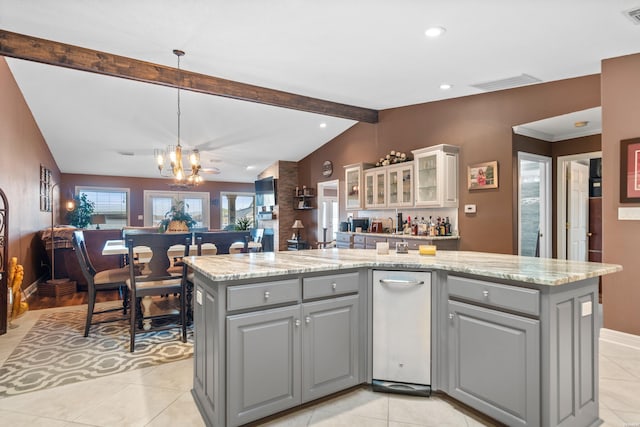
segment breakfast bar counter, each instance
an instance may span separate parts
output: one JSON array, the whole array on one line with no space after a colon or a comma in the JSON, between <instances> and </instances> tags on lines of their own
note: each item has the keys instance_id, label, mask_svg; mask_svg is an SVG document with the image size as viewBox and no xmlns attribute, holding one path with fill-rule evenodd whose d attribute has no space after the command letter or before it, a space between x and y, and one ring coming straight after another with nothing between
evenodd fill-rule
<instances>
[{"instance_id":1,"label":"breakfast bar counter","mask_svg":"<svg viewBox=\"0 0 640 427\"><path fill-rule=\"evenodd\" d=\"M423 360L430 372L431 391L448 395L505 424L521 426L598 426L598 340L600 321L598 306L598 276L622 271L619 265L556 260L487 253L436 250L436 255L426 257L411 249L408 254L378 254L376 250L334 249L196 257L184 260L194 271L195 367L192 394L206 424L212 426L239 426L373 380L373 298L374 272L427 274L430 288L430 324L430 360Z\"/></svg>"}]
</instances>

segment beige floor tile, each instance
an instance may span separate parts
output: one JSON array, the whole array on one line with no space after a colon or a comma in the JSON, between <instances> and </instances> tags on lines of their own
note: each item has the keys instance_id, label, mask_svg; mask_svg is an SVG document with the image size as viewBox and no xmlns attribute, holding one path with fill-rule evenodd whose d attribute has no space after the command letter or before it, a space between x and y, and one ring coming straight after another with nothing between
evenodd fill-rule
<instances>
[{"instance_id":1,"label":"beige floor tile","mask_svg":"<svg viewBox=\"0 0 640 427\"><path fill-rule=\"evenodd\" d=\"M165 363L151 368L148 372L138 378L136 383L149 386L173 389L184 391L189 391L193 386L193 358L183 360L169 363Z\"/></svg>"},{"instance_id":2,"label":"beige floor tile","mask_svg":"<svg viewBox=\"0 0 640 427\"><path fill-rule=\"evenodd\" d=\"M640 381L631 381L604 379L600 379L600 402L615 412L622 411L638 412L640 407Z\"/></svg>"},{"instance_id":3,"label":"beige floor tile","mask_svg":"<svg viewBox=\"0 0 640 427\"><path fill-rule=\"evenodd\" d=\"M408 396L392 395L389 399L389 421L427 426L467 426L466 416L462 413L456 410L452 405L436 396L428 398Z\"/></svg>"},{"instance_id":4,"label":"beige floor tile","mask_svg":"<svg viewBox=\"0 0 640 427\"><path fill-rule=\"evenodd\" d=\"M264 423L260 423L260 426L265 427L304 427L308 426L314 411L313 406L312 408L304 409L300 411L295 412Z\"/></svg>"},{"instance_id":5,"label":"beige floor tile","mask_svg":"<svg viewBox=\"0 0 640 427\"><path fill-rule=\"evenodd\" d=\"M599 416L603 423L601 427L607 426L608 427L623 427L624 421L614 412L604 405L600 404L599 412Z\"/></svg>"},{"instance_id":6,"label":"beige floor tile","mask_svg":"<svg viewBox=\"0 0 640 427\"><path fill-rule=\"evenodd\" d=\"M9 411L0 410L0 422L3 426L22 427L63 427L67 424L66 421L58 420L50 418L45 418L32 415Z\"/></svg>"},{"instance_id":7,"label":"beige floor tile","mask_svg":"<svg viewBox=\"0 0 640 427\"><path fill-rule=\"evenodd\" d=\"M635 411L631 412L625 411L615 411L616 416L620 418L624 423L626 427L635 427L640 426L640 406Z\"/></svg>"},{"instance_id":8,"label":"beige floor tile","mask_svg":"<svg viewBox=\"0 0 640 427\"><path fill-rule=\"evenodd\" d=\"M203 419L202 419L190 392L188 391L181 394L180 397L171 404L150 422L146 427L173 427L178 426L201 427L205 426Z\"/></svg>"},{"instance_id":9,"label":"beige floor tile","mask_svg":"<svg viewBox=\"0 0 640 427\"><path fill-rule=\"evenodd\" d=\"M101 426L144 426L152 420L161 412L180 397L181 391L132 384L113 394L96 405L86 405L78 417L72 421L83 423L91 423Z\"/></svg>"},{"instance_id":10,"label":"beige floor tile","mask_svg":"<svg viewBox=\"0 0 640 427\"><path fill-rule=\"evenodd\" d=\"M599 377L602 378L612 379L627 380L634 378L634 376L627 370L622 367L619 363L620 358L615 361L606 356L600 354L599 363Z\"/></svg>"},{"instance_id":11,"label":"beige floor tile","mask_svg":"<svg viewBox=\"0 0 640 427\"><path fill-rule=\"evenodd\" d=\"M599 353L607 357L615 359L621 358L630 359L634 359L640 362L640 350L636 348L600 340L599 343Z\"/></svg>"},{"instance_id":12,"label":"beige floor tile","mask_svg":"<svg viewBox=\"0 0 640 427\"><path fill-rule=\"evenodd\" d=\"M336 413L319 410L315 410L308 425L315 427L387 427L388 424L386 419L371 418L350 413Z\"/></svg>"},{"instance_id":13,"label":"beige floor tile","mask_svg":"<svg viewBox=\"0 0 640 427\"><path fill-rule=\"evenodd\" d=\"M43 390L0 399L0 409L9 410L22 413L63 420L72 421L82 413L88 405L96 405L109 398L123 389L123 385L119 383L112 383L106 377ZM82 401L82 405L77 404Z\"/></svg>"},{"instance_id":14,"label":"beige floor tile","mask_svg":"<svg viewBox=\"0 0 640 427\"><path fill-rule=\"evenodd\" d=\"M385 393L375 393L366 388L360 388L350 392L314 406L316 412L321 411L330 414L345 414L385 420L385 422L388 418L388 395Z\"/></svg>"}]
</instances>

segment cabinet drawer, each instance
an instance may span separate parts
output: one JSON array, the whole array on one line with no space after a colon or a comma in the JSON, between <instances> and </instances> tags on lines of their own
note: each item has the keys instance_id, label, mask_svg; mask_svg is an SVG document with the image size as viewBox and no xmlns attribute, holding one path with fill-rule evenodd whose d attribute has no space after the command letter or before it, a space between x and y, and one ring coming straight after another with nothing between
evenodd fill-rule
<instances>
[{"instance_id":1,"label":"cabinet drawer","mask_svg":"<svg viewBox=\"0 0 640 427\"><path fill-rule=\"evenodd\" d=\"M365 240L365 236L361 235L354 235L353 238L353 242L359 244L364 244Z\"/></svg>"},{"instance_id":2,"label":"cabinet drawer","mask_svg":"<svg viewBox=\"0 0 640 427\"><path fill-rule=\"evenodd\" d=\"M300 287L298 279L291 279L289 280L245 285L231 286L227 288L227 311L251 308L259 308L277 304L300 301Z\"/></svg>"},{"instance_id":3,"label":"cabinet drawer","mask_svg":"<svg viewBox=\"0 0 640 427\"><path fill-rule=\"evenodd\" d=\"M336 242L351 243L352 241L352 237L354 237L350 234L342 233L336 233Z\"/></svg>"},{"instance_id":4,"label":"cabinet drawer","mask_svg":"<svg viewBox=\"0 0 640 427\"><path fill-rule=\"evenodd\" d=\"M303 280L303 295L304 299L310 299L358 292L359 286L359 274L355 271L354 273L340 274L325 276L305 278Z\"/></svg>"},{"instance_id":5,"label":"cabinet drawer","mask_svg":"<svg viewBox=\"0 0 640 427\"><path fill-rule=\"evenodd\" d=\"M538 290L510 286L478 280L454 276L449 276L447 280L448 284L449 296L456 297L470 301L474 301L486 305L531 315L538 316L540 311L539 294Z\"/></svg>"}]
</instances>

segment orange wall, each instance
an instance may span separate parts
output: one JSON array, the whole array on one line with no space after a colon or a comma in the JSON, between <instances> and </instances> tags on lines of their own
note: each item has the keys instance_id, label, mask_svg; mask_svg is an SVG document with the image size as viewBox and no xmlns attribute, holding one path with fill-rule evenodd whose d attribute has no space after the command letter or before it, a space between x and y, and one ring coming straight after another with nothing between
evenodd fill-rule
<instances>
[{"instance_id":1,"label":"orange wall","mask_svg":"<svg viewBox=\"0 0 640 427\"><path fill-rule=\"evenodd\" d=\"M59 170L8 67L5 59L0 57L0 187L7 195L9 206L9 257L17 257L19 263L23 264L25 269L23 288L31 284L42 274L47 273L47 268L40 265L40 243L34 233L49 226L51 221L51 213L40 211L39 190L40 168L41 164L53 171L53 183L59 182ZM56 194L53 200L59 200ZM56 186L55 193L59 192Z\"/></svg>"},{"instance_id":2,"label":"orange wall","mask_svg":"<svg viewBox=\"0 0 640 427\"><path fill-rule=\"evenodd\" d=\"M602 141L603 157L603 262L622 264L625 271L603 277L604 327L634 334L640 335L640 254L639 248L640 234L640 221L618 221L618 207L639 207L640 204L620 203L620 140L640 137L640 85L638 84L640 76L640 54L604 60L602 64L602 91L603 125Z\"/></svg>"},{"instance_id":3,"label":"orange wall","mask_svg":"<svg viewBox=\"0 0 640 427\"><path fill-rule=\"evenodd\" d=\"M362 161L375 163L378 158L392 150L408 152L414 149L445 143L460 146L459 168L460 205L477 204L477 214L469 217L459 212L460 249L505 253L513 253L517 248L514 243L515 212L513 208L514 196L512 146L512 126L600 105L600 79L598 74L583 77L416 105L381 111L379 124L358 124L302 160L299 166L299 183L316 186L317 182L328 180L320 174L323 161L330 160L334 163L334 173L329 180L339 178L344 189L343 165ZM469 164L497 160L499 165L499 189L471 192L466 189L466 171ZM316 212L307 214L314 223ZM339 195L344 198L343 189Z\"/></svg>"}]
</instances>

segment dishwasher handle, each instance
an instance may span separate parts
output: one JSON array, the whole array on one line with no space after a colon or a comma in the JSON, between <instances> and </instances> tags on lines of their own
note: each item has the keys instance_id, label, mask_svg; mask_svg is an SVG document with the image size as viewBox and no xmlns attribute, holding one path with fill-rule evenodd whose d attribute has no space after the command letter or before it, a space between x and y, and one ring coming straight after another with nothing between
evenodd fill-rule
<instances>
[{"instance_id":1,"label":"dishwasher handle","mask_svg":"<svg viewBox=\"0 0 640 427\"><path fill-rule=\"evenodd\" d=\"M423 285L424 281L407 280L387 279L380 279L379 282L384 285L393 285L412 286Z\"/></svg>"}]
</instances>

